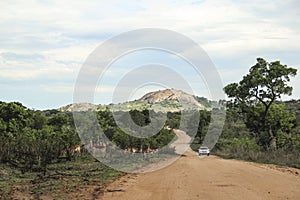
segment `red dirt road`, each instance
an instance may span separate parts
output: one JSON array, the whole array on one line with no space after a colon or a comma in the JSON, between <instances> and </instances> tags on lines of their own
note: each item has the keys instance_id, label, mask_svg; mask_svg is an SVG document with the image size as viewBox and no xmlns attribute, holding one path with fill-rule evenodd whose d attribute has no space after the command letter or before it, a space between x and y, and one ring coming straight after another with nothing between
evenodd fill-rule
<instances>
[{"instance_id":1,"label":"red dirt road","mask_svg":"<svg viewBox=\"0 0 300 200\"><path fill-rule=\"evenodd\" d=\"M185 155L169 166L158 171L144 174L128 175L120 179L109 185L101 199L110 200L141 200L145 199L158 200L175 200L224 199L236 200L247 199L251 200L264 199L291 199L300 200L300 170L274 167L270 165L263 165L234 160L227 160L212 156L199 158L197 154L189 150Z\"/></svg>"}]
</instances>

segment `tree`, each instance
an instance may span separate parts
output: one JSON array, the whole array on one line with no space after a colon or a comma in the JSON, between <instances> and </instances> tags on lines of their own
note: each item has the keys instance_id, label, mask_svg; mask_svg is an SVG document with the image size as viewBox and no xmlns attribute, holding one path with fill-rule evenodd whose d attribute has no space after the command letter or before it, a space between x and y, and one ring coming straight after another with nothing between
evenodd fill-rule
<instances>
[{"instance_id":1,"label":"tree","mask_svg":"<svg viewBox=\"0 0 300 200\"><path fill-rule=\"evenodd\" d=\"M263 106L263 112L258 116L262 123L259 131L267 133L270 140L268 145L272 147L276 146L276 141L273 134L270 123L268 123L268 117L269 111L272 105L276 100L280 99L282 95L291 95L293 88L287 84L290 80L290 78L296 75L297 69L292 68L282 64L278 61L272 62L269 63L262 58L257 58L257 64L250 68L249 73L243 77L243 79L238 83L232 83L226 86L224 90L228 97L233 99L232 103L240 108L241 112L249 114L254 107L260 104Z\"/></svg>"},{"instance_id":2,"label":"tree","mask_svg":"<svg viewBox=\"0 0 300 200\"><path fill-rule=\"evenodd\" d=\"M7 132L11 132L14 133L23 128L27 126L31 123L31 113L27 111L29 110L21 104L17 102L6 103L4 102L0 102L0 117L2 118L3 122L7 124Z\"/></svg>"},{"instance_id":3,"label":"tree","mask_svg":"<svg viewBox=\"0 0 300 200\"><path fill-rule=\"evenodd\" d=\"M113 142L117 144L116 145L120 148L124 150L124 149L128 148L129 144L129 136L125 133L118 129L116 129L116 131L114 135L113 136Z\"/></svg>"},{"instance_id":4,"label":"tree","mask_svg":"<svg viewBox=\"0 0 300 200\"><path fill-rule=\"evenodd\" d=\"M80 144L80 139L77 134L75 128L69 125L63 125L61 128L61 130L59 136L60 141L61 139L62 151L65 151L66 155L66 159L69 161L71 161L72 157L74 157L72 150L73 147Z\"/></svg>"},{"instance_id":5,"label":"tree","mask_svg":"<svg viewBox=\"0 0 300 200\"><path fill-rule=\"evenodd\" d=\"M35 129L39 130L43 129L43 128L46 124L47 123L47 119L45 115L40 111L35 111L34 113L33 111L32 117L33 115L33 119L32 128Z\"/></svg>"}]
</instances>

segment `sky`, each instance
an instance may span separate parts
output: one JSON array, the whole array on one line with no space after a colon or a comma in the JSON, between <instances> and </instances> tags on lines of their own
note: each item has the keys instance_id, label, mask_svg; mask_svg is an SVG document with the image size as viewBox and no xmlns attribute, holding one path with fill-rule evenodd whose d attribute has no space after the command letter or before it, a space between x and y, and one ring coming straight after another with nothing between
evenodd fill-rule
<instances>
[{"instance_id":1,"label":"sky","mask_svg":"<svg viewBox=\"0 0 300 200\"><path fill-rule=\"evenodd\" d=\"M298 69L298 74L290 83L294 88L292 96L282 98L283 100L292 99L300 99L300 4L298 0L275 1L259 0L248 1L226 0L203 0L195 1L183 0L145 1L141 0L123 1L100 1L96 0L84 1L35 0L19 1L0 1L0 101L17 101L30 108L37 109L45 109L56 108L73 102L74 88L78 75L83 64L91 53L100 45L111 38L128 31L145 28L156 28L172 30L189 38L198 44L207 54L216 67L224 86L230 83L239 81L256 62L256 58L261 57L270 62L279 60L284 64ZM199 96L204 96L210 99L209 88L205 87L205 80L201 80L191 71L191 67L177 57L164 52L147 50L129 54L120 58L113 63L103 76L95 92L95 103L107 104L111 102L113 91L124 76L140 66L154 63L158 63L173 69L192 85L194 93ZM165 87L154 82L154 84L132 86L129 100L135 99L147 92Z\"/></svg>"}]
</instances>

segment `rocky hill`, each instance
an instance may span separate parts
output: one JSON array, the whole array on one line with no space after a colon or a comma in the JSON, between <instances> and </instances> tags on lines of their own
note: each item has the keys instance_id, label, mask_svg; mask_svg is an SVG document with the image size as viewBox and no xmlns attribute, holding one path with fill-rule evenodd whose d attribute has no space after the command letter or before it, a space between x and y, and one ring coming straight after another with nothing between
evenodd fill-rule
<instances>
[{"instance_id":1,"label":"rocky hill","mask_svg":"<svg viewBox=\"0 0 300 200\"><path fill-rule=\"evenodd\" d=\"M81 103L71 104L60 108L59 110L64 111L77 111L98 110L102 110L107 108L112 108L115 110L125 111L137 109L135 110L142 110L146 109L164 112L176 112L182 110L188 110L195 109L199 110L210 109L209 104L210 106L210 102L205 98L200 98L192 95L180 90L174 89L167 89L151 92L146 94L138 100L121 103L117 104L103 105L99 105L97 106L93 104L87 103Z\"/></svg>"},{"instance_id":2,"label":"rocky hill","mask_svg":"<svg viewBox=\"0 0 300 200\"><path fill-rule=\"evenodd\" d=\"M98 106L91 103L72 103L74 104L70 104L59 108L58 110L63 111L67 111L69 112L76 111L80 112L81 111L96 110Z\"/></svg>"},{"instance_id":3,"label":"rocky hill","mask_svg":"<svg viewBox=\"0 0 300 200\"><path fill-rule=\"evenodd\" d=\"M184 92L180 90L172 89L164 89L166 90L162 90L151 92L146 94L141 98L137 101L140 101L151 104L159 103L163 101L174 100L178 101L179 102L180 100L183 101L196 104L199 104L193 96Z\"/></svg>"},{"instance_id":4,"label":"rocky hill","mask_svg":"<svg viewBox=\"0 0 300 200\"><path fill-rule=\"evenodd\" d=\"M149 104L167 104L165 103L174 104L179 104L177 105L183 104L183 106L187 106L189 109L192 105L193 107L201 109L205 109L205 106L204 106L197 101L194 96L186 93L180 90L172 89L164 89L166 90L162 90L151 92L146 94L141 98L136 101L138 101L143 102Z\"/></svg>"}]
</instances>

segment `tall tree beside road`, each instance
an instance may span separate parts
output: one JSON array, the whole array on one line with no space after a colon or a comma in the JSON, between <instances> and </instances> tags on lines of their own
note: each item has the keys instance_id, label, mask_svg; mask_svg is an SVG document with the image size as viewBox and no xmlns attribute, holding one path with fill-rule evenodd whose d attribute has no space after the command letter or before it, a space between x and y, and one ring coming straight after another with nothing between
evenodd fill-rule
<instances>
[{"instance_id":1,"label":"tall tree beside road","mask_svg":"<svg viewBox=\"0 0 300 200\"><path fill-rule=\"evenodd\" d=\"M297 69L281 64L280 61L268 62L262 58L258 58L256 64L252 67L250 69L248 74L244 76L242 80L238 83L232 83L226 86L224 90L228 97L232 99L231 105L238 108L242 113L246 114L246 122L249 118L253 119L254 114L257 122L256 125L256 131L263 135L268 135L268 141L266 145L267 146L272 148L276 148L276 136L271 124L268 119L270 109L276 100L280 100L283 95L291 95L293 88L287 84L292 76L293 78L297 73ZM259 112L256 106L261 106L262 108ZM249 127L251 129L255 127L253 127Z\"/></svg>"}]
</instances>

